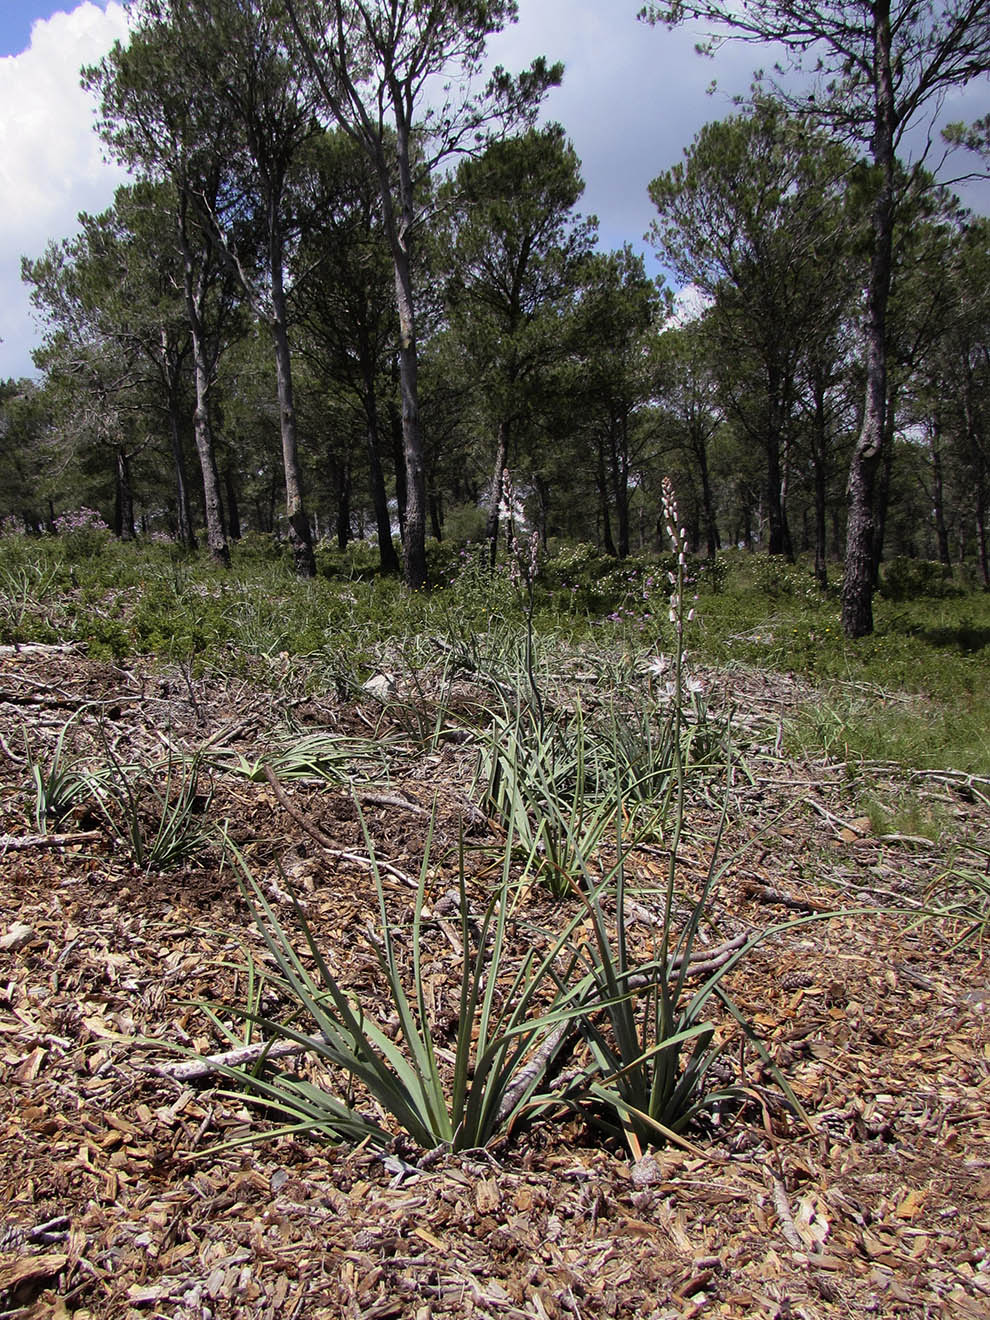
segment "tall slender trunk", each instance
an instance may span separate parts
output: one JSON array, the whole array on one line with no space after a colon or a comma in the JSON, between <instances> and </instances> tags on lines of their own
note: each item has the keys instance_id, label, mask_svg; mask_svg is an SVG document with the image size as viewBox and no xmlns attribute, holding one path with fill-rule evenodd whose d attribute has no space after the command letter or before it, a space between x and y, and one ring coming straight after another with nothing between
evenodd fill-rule
<instances>
[{"instance_id":1,"label":"tall slender trunk","mask_svg":"<svg viewBox=\"0 0 990 1320\"><path fill-rule=\"evenodd\" d=\"M400 207L398 225L394 213L388 226L393 256L396 298L399 326L399 369L403 446L406 481L404 564L406 585L412 589L423 588L428 582L425 546L426 518L425 469L418 411L418 349L411 258L411 230L414 218L409 126L396 98L396 138Z\"/></svg>"},{"instance_id":2,"label":"tall slender trunk","mask_svg":"<svg viewBox=\"0 0 990 1320\"><path fill-rule=\"evenodd\" d=\"M135 537L133 490L129 456L123 448L118 446L115 450L115 532L121 541L132 541Z\"/></svg>"},{"instance_id":3,"label":"tall slender trunk","mask_svg":"<svg viewBox=\"0 0 990 1320\"><path fill-rule=\"evenodd\" d=\"M418 412L418 359L413 298L408 257L404 251L395 258L395 278L397 303L399 311L399 369L403 449L406 497L405 502L404 566L406 585L412 589L422 588L427 582L425 543L426 508L425 476Z\"/></svg>"},{"instance_id":4,"label":"tall slender trunk","mask_svg":"<svg viewBox=\"0 0 990 1320\"><path fill-rule=\"evenodd\" d=\"M698 461L702 490L702 500L705 524L707 552L709 558L714 558L721 547L721 542L715 514L712 488L707 455L707 446L703 436L698 436L695 441L694 450Z\"/></svg>"},{"instance_id":5,"label":"tall slender trunk","mask_svg":"<svg viewBox=\"0 0 990 1320\"><path fill-rule=\"evenodd\" d=\"M176 491L178 535L180 543L187 549L193 549L196 545L189 500L188 479L180 426L176 376L178 372L169 366L167 329L163 326L161 330L161 340L163 373L166 377L168 424Z\"/></svg>"},{"instance_id":6,"label":"tall slender trunk","mask_svg":"<svg viewBox=\"0 0 990 1320\"><path fill-rule=\"evenodd\" d=\"M873 632L872 598L874 585L874 484L885 435L887 383L886 320L891 281L894 210L894 93L891 66L890 0L875 0L873 30L876 107L872 149L877 188L872 217L872 254L866 301L865 337L866 345L866 385L862 426L852 455L847 486L848 512L845 572L842 595L842 625L847 638L856 638Z\"/></svg>"},{"instance_id":7,"label":"tall slender trunk","mask_svg":"<svg viewBox=\"0 0 990 1320\"><path fill-rule=\"evenodd\" d=\"M794 550L787 510L790 476L791 447L788 439L785 439L783 450L779 498L779 502L782 544L782 552L788 561L794 562Z\"/></svg>"},{"instance_id":8,"label":"tall slender trunk","mask_svg":"<svg viewBox=\"0 0 990 1320\"><path fill-rule=\"evenodd\" d=\"M435 485L431 485L428 495L428 507L431 530L434 538L440 543L443 539L443 505L441 496Z\"/></svg>"},{"instance_id":9,"label":"tall slender trunk","mask_svg":"<svg viewBox=\"0 0 990 1320\"><path fill-rule=\"evenodd\" d=\"M496 449L491 498L486 523L485 533L489 548L489 566L493 571L496 564L500 511L503 495L503 474L507 466L509 442L509 421L503 416L498 422Z\"/></svg>"},{"instance_id":10,"label":"tall slender trunk","mask_svg":"<svg viewBox=\"0 0 990 1320\"><path fill-rule=\"evenodd\" d=\"M597 484L599 493L603 546L605 553L614 558L619 558L613 537L609 510L608 485L606 477L603 440L599 437L596 444L597 456Z\"/></svg>"},{"instance_id":11,"label":"tall slender trunk","mask_svg":"<svg viewBox=\"0 0 990 1320\"><path fill-rule=\"evenodd\" d=\"M540 540L544 551L547 547L550 500L550 494L549 485L542 476L534 475L534 482L539 500L538 515Z\"/></svg>"},{"instance_id":12,"label":"tall slender trunk","mask_svg":"<svg viewBox=\"0 0 990 1320\"><path fill-rule=\"evenodd\" d=\"M399 561L393 544L386 489L379 450L378 416L375 398L373 373L369 364L364 370L364 404L366 416L366 444L369 466L371 492L376 524L379 548L379 560L381 572L387 575L395 574L399 568Z\"/></svg>"},{"instance_id":13,"label":"tall slender trunk","mask_svg":"<svg viewBox=\"0 0 990 1320\"><path fill-rule=\"evenodd\" d=\"M275 359L289 539L293 554L296 573L301 577L314 577L316 571L311 532L304 503L301 471L299 462L290 351L288 338L281 230L276 212L277 200L274 196L269 204L269 256L272 312L271 327Z\"/></svg>"},{"instance_id":14,"label":"tall slender trunk","mask_svg":"<svg viewBox=\"0 0 990 1320\"><path fill-rule=\"evenodd\" d=\"M814 495L814 571L816 582L821 590L826 590L828 585L827 562L826 500L827 496L825 460L827 445L824 380L817 374L813 384L814 410L811 451L812 456Z\"/></svg>"},{"instance_id":15,"label":"tall slender trunk","mask_svg":"<svg viewBox=\"0 0 990 1320\"><path fill-rule=\"evenodd\" d=\"M205 348L202 309L205 301L204 274L205 257L201 260L198 272L194 270L194 260L186 229L186 198L182 193L178 219L179 238L183 254L184 293L191 337L196 399L194 418L194 436L202 474L207 543L211 559L225 567L230 567L230 554L224 529L218 473L209 413L208 394L210 375Z\"/></svg>"},{"instance_id":16,"label":"tall slender trunk","mask_svg":"<svg viewBox=\"0 0 990 1320\"><path fill-rule=\"evenodd\" d=\"M977 543L978 556L984 591L990 591L990 556L988 556L987 507L986 490L980 489L977 494L976 509Z\"/></svg>"},{"instance_id":17,"label":"tall slender trunk","mask_svg":"<svg viewBox=\"0 0 990 1320\"><path fill-rule=\"evenodd\" d=\"M228 457L224 467L224 491L226 499L227 525L228 534L231 540L239 540L241 536L241 527L234 469L231 461Z\"/></svg>"},{"instance_id":18,"label":"tall slender trunk","mask_svg":"<svg viewBox=\"0 0 990 1320\"><path fill-rule=\"evenodd\" d=\"M342 551L346 549L351 533L351 470L349 460L340 466L337 475L337 501L336 534L338 549Z\"/></svg>"},{"instance_id":19,"label":"tall slender trunk","mask_svg":"<svg viewBox=\"0 0 990 1320\"><path fill-rule=\"evenodd\" d=\"M880 568L883 557L891 488L894 454L893 449L896 396L891 390L887 397L883 445L874 485L874 516L872 582L874 590L879 584Z\"/></svg>"},{"instance_id":20,"label":"tall slender trunk","mask_svg":"<svg viewBox=\"0 0 990 1320\"><path fill-rule=\"evenodd\" d=\"M627 419L623 417L610 426L610 452L613 492L615 502L618 537L618 558L627 558L630 552Z\"/></svg>"}]
</instances>

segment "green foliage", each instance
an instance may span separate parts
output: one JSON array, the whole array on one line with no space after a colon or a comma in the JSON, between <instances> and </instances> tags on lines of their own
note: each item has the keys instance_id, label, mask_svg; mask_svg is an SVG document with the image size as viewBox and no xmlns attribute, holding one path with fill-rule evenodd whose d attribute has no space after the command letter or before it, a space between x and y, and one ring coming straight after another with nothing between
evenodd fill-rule
<instances>
[{"instance_id":1,"label":"green foliage","mask_svg":"<svg viewBox=\"0 0 990 1320\"><path fill-rule=\"evenodd\" d=\"M784 597L802 598L811 603L820 599L821 594L812 576L798 565L789 562L784 556L766 554L757 557L755 575L757 588L765 595L771 598Z\"/></svg>"},{"instance_id":2,"label":"green foliage","mask_svg":"<svg viewBox=\"0 0 990 1320\"><path fill-rule=\"evenodd\" d=\"M666 618L667 575L676 569L676 557L668 555L651 558L630 556L621 561L606 555L588 543L564 544L552 544L540 581L541 589L552 594L557 608L594 616L613 616L612 622L623 622L635 629L642 623L647 630Z\"/></svg>"},{"instance_id":3,"label":"green foliage","mask_svg":"<svg viewBox=\"0 0 990 1320\"><path fill-rule=\"evenodd\" d=\"M44 760L36 756L25 737L29 781L26 791L29 818L39 834L46 834L51 829L58 830L72 811L83 803L92 800L94 791L93 777L76 760L69 757L66 751L66 739L74 721L69 720L61 729L50 757Z\"/></svg>"},{"instance_id":4,"label":"green foliage","mask_svg":"<svg viewBox=\"0 0 990 1320\"><path fill-rule=\"evenodd\" d=\"M920 597L944 599L965 594L962 585L953 580L952 569L940 563L931 561L898 557L883 562L879 592L886 599L899 602L916 600Z\"/></svg>"},{"instance_id":5,"label":"green foliage","mask_svg":"<svg viewBox=\"0 0 990 1320\"><path fill-rule=\"evenodd\" d=\"M509 916L513 903L507 848L501 882L476 932L472 929L461 850L458 877L461 964L457 1015L451 1047L441 1046L426 991L424 916L432 829L427 838L411 920L401 935L389 913L371 841L367 837L378 897L378 935L370 941L381 976L385 1003L400 1025L396 1041L378 1026L378 1013L355 1002L318 947L300 905L293 905L307 948L307 961L298 953L262 889L240 856L234 853L246 899L281 976L276 982L294 1008L284 1021L265 1019L248 1006L232 1010L270 1038L304 1043L320 1061L364 1087L380 1110L424 1150L444 1146L455 1151L483 1146L507 1128L547 1079L559 1050L538 1050L555 1025L570 1016L566 993L553 994L554 963L564 955L578 918L570 920L542 954L530 953L518 967L507 968ZM287 1120L281 1131L302 1131L386 1146L392 1138L379 1120L358 1110L351 1102L296 1074L226 1069L258 1103ZM412 949L412 989L407 991L400 950ZM301 1015L318 1029L316 1039L304 1035Z\"/></svg>"},{"instance_id":6,"label":"green foliage","mask_svg":"<svg viewBox=\"0 0 990 1320\"><path fill-rule=\"evenodd\" d=\"M159 787L157 769L123 764L105 741L106 768L100 777L96 799L101 813L135 865L148 872L159 872L175 869L196 860L217 838L208 821L208 812L212 796L212 789L202 790L200 781L201 761L198 756L187 764L170 758L166 764L164 785Z\"/></svg>"}]
</instances>

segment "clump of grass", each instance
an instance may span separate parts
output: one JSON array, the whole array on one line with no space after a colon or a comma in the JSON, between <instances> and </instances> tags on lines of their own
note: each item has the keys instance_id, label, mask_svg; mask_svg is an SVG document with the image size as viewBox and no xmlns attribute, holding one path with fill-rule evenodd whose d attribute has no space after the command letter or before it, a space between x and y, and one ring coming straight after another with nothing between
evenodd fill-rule
<instances>
[{"instance_id":1,"label":"clump of grass","mask_svg":"<svg viewBox=\"0 0 990 1320\"><path fill-rule=\"evenodd\" d=\"M57 830L74 810L94 797L94 780L92 774L66 752L66 740L76 717L65 723L59 732L53 751L47 759L36 755L25 737L29 782L26 792L28 803L28 815L39 834L47 834L50 828Z\"/></svg>"},{"instance_id":2,"label":"clump of grass","mask_svg":"<svg viewBox=\"0 0 990 1320\"><path fill-rule=\"evenodd\" d=\"M905 789L898 793L894 800L882 800L878 793L873 795L865 802L864 810L870 821L872 831L876 836L893 835L906 836L938 842L946 832L949 822L947 813L936 804L924 801L913 791Z\"/></svg>"},{"instance_id":3,"label":"clump of grass","mask_svg":"<svg viewBox=\"0 0 990 1320\"><path fill-rule=\"evenodd\" d=\"M921 702L909 704L894 694L888 697L877 694L868 699L854 690L826 701L820 700L804 705L789 726L788 746L796 755L821 755L848 763L893 763L914 769L954 769L973 774L990 774L990 726L984 704L961 694L954 703Z\"/></svg>"},{"instance_id":4,"label":"clump of grass","mask_svg":"<svg viewBox=\"0 0 990 1320\"><path fill-rule=\"evenodd\" d=\"M170 756L165 766L164 784L159 788L157 769L123 764L105 742L108 765L100 780L97 801L104 818L134 864L147 872L172 870L196 859L217 840L217 833L209 824L208 815L213 788L201 784L201 759L198 755L188 762Z\"/></svg>"}]
</instances>

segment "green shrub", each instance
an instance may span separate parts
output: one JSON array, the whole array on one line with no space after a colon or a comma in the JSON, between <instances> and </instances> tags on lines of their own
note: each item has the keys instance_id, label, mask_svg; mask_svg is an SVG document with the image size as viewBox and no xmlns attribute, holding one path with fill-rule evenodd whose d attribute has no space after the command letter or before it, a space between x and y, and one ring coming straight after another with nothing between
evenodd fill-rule
<instances>
[{"instance_id":1,"label":"green shrub","mask_svg":"<svg viewBox=\"0 0 990 1320\"><path fill-rule=\"evenodd\" d=\"M953 580L951 568L938 562L902 557L896 557L882 564L880 591L885 598L894 601L906 601L924 597L943 599L964 594L964 588Z\"/></svg>"}]
</instances>

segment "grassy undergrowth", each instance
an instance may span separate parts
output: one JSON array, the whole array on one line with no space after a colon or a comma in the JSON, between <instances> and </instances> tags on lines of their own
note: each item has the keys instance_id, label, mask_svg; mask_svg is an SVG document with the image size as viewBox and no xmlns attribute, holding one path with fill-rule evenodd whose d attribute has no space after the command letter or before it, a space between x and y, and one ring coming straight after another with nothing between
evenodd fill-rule
<instances>
[{"instance_id":1,"label":"grassy undergrowth","mask_svg":"<svg viewBox=\"0 0 990 1320\"><path fill-rule=\"evenodd\" d=\"M308 583L294 578L286 550L257 533L234 547L234 568L229 574L171 545L113 542L107 535L78 544L67 538L0 537L0 643L81 642L91 656L119 659L148 653L204 671L242 672L257 660L306 655L342 693L360 686L390 659L414 671L443 655L460 671L481 670L517 645L525 624L524 602L505 574L488 575L476 548L432 547L433 592L409 596L398 581L376 577L369 547L320 551L318 578ZM714 573L702 560L692 566L699 618L690 643L695 662L796 674L823 689L788 729L791 749L855 761L894 761L917 768L946 767L982 774L990 772L990 723L986 712L990 675L990 594L897 564L875 598L875 633L851 643L841 633L837 592L820 593L806 567L730 551ZM584 647L633 674L637 659L673 649L665 595L671 557L635 558L618 565L587 546L553 546L535 585L533 622L545 655L557 643Z\"/></svg>"}]
</instances>

